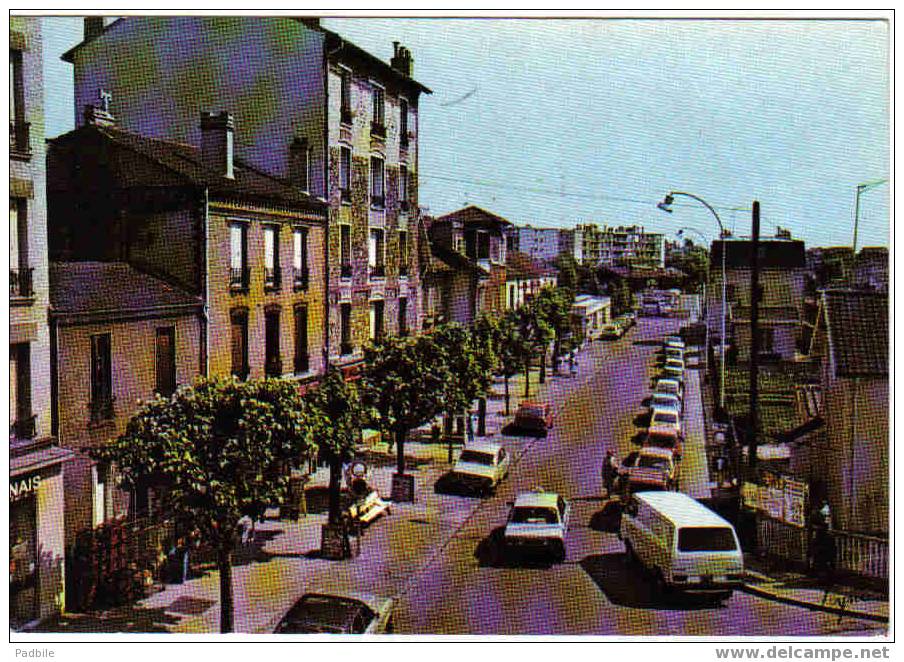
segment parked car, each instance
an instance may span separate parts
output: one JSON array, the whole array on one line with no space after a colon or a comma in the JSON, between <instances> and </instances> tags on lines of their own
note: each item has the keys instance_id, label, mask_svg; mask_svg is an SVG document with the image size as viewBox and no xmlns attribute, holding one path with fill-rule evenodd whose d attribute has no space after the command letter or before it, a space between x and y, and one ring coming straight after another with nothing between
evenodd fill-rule
<instances>
[{"instance_id":1,"label":"parked car","mask_svg":"<svg viewBox=\"0 0 904 662\"><path fill-rule=\"evenodd\" d=\"M453 482L466 488L482 494L491 494L508 473L510 462L510 458L505 448L496 443L484 442L468 444L462 451L452 470L451 475Z\"/></svg>"},{"instance_id":2,"label":"parked car","mask_svg":"<svg viewBox=\"0 0 904 662\"><path fill-rule=\"evenodd\" d=\"M642 447L665 448L671 450L674 458L676 462L680 462L682 455L682 437L673 431L662 430L654 432L649 430L643 440Z\"/></svg>"},{"instance_id":3,"label":"parked car","mask_svg":"<svg viewBox=\"0 0 904 662\"><path fill-rule=\"evenodd\" d=\"M683 383L684 379L684 373L685 367L684 362L674 359L667 359L662 368L662 376L675 379Z\"/></svg>"},{"instance_id":4,"label":"parked car","mask_svg":"<svg viewBox=\"0 0 904 662\"><path fill-rule=\"evenodd\" d=\"M553 426L554 422L554 416L552 410L551 405L547 403L524 401L519 407L516 413L513 424L515 428L522 431L533 432L545 436Z\"/></svg>"},{"instance_id":5,"label":"parked car","mask_svg":"<svg viewBox=\"0 0 904 662\"><path fill-rule=\"evenodd\" d=\"M663 347L675 347L683 350L686 349L686 344L680 336L667 336L663 342Z\"/></svg>"},{"instance_id":6,"label":"parked car","mask_svg":"<svg viewBox=\"0 0 904 662\"><path fill-rule=\"evenodd\" d=\"M667 345L663 351L664 360L674 359L679 360L683 362L685 357L684 354L684 350L675 346Z\"/></svg>"},{"instance_id":7,"label":"parked car","mask_svg":"<svg viewBox=\"0 0 904 662\"><path fill-rule=\"evenodd\" d=\"M394 630L392 620L395 601L391 598L383 598L361 593L332 594L320 593L307 593L302 596L283 617L274 630L274 634L297 634L320 633L343 634L375 634L390 633Z\"/></svg>"},{"instance_id":8,"label":"parked car","mask_svg":"<svg viewBox=\"0 0 904 662\"><path fill-rule=\"evenodd\" d=\"M678 436L682 435L681 418L677 408L667 407L669 408L654 408L652 411L648 430L652 433L667 432L673 432Z\"/></svg>"},{"instance_id":9,"label":"parked car","mask_svg":"<svg viewBox=\"0 0 904 662\"><path fill-rule=\"evenodd\" d=\"M682 413L683 405L680 397L669 393L655 393L651 396L649 408L651 416L654 409L673 409L679 413Z\"/></svg>"},{"instance_id":10,"label":"parked car","mask_svg":"<svg viewBox=\"0 0 904 662\"><path fill-rule=\"evenodd\" d=\"M646 492L633 495L624 509L618 536L623 539L628 559L639 563L654 575L663 593L674 590L691 593L710 594L720 601L730 597L734 589L741 586L744 576L743 557L736 532L730 523L692 498L682 493L661 493Z\"/></svg>"},{"instance_id":11,"label":"parked car","mask_svg":"<svg viewBox=\"0 0 904 662\"><path fill-rule=\"evenodd\" d=\"M642 448L634 454L629 455L623 468L620 486L623 492L632 493L651 490L669 490L676 489L678 484L678 466L671 449L648 446Z\"/></svg>"},{"instance_id":12,"label":"parked car","mask_svg":"<svg viewBox=\"0 0 904 662\"><path fill-rule=\"evenodd\" d=\"M563 562L566 556L565 537L570 511L569 505L565 499L557 494L540 489L519 494L512 506L503 535L504 550L506 555L523 554L540 554L552 557L555 562Z\"/></svg>"},{"instance_id":13,"label":"parked car","mask_svg":"<svg viewBox=\"0 0 904 662\"><path fill-rule=\"evenodd\" d=\"M683 381L664 377L657 380L653 391L653 396L661 393L664 394L674 395L683 400Z\"/></svg>"},{"instance_id":14,"label":"parked car","mask_svg":"<svg viewBox=\"0 0 904 662\"><path fill-rule=\"evenodd\" d=\"M624 328L620 323L613 321L603 326L601 330L600 338L607 339L620 339L624 333Z\"/></svg>"}]
</instances>

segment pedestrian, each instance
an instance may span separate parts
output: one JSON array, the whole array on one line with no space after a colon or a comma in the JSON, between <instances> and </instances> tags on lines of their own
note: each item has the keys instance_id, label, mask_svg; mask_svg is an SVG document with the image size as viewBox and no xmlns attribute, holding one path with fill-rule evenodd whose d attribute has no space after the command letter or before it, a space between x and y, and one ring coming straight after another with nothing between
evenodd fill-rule
<instances>
[{"instance_id":1,"label":"pedestrian","mask_svg":"<svg viewBox=\"0 0 904 662\"><path fill-rule=\"evenodd\" d=\"M725 473L726 459L721 455L715 458L715 477L719 488L723 487L725 480Z\"/></svg>"},{"instance_id":2,"label":"pedestrian","mask_svg":"<svg viewBox=\"0 0 904 662\"><path fill-rule=\"evenodd\" d=\"M572 350L569 355L569 368L571 376L575 378L577 371L577 364L576 351Z\"/></svg>"},{"instance_id":3,"label":"pedestrian","mask_svg":"<svg viewBox=\"0 0 904 662\"><path fill-rule=\"evenodd\" d=\"M239 523L241 534L241 543L243 547L247 547L252 540L252 532L253 522L250 516L246 514L240 518Z\"/></svg>"},{"instance_id":4,"label":"pedestrian","mask_svg":"<svg viewBox=\"0 0 904 662\"><path fill-rule=\"evenodd\" d=\"M602 474L603 484L606 490L606 497L610 499L614 491L614 487L618 474L618 463L616 458L611 450L607 449L602 468Z\"/></svg>"}]
</instances>

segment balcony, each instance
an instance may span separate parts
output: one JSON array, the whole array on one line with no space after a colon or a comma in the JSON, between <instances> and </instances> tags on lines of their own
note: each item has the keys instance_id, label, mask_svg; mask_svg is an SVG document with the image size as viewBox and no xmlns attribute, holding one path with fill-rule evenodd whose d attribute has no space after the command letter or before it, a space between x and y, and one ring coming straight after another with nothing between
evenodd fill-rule
<instances>
[{"instance_id":1,"label":"balcony","mask_svg":"<svg viewBox=\"0 0 904 662\"><path fill-rule=\"evenodd\" d=\"M310 368L309 353L301 353L294 356L294 370L295 374L303 374L309 371Z\"/></svg>"},{"instance_id":2,"label":"balcony","mask_svg":"<svg viewBox=\"0 0 904 662\"><path fill-rule=\"evenodd\" d=\"M293 268L293 287L295 291L306 291L309 286L309 269L305 266L300 268Z\"/></svg>"},{"instance_id":3,"label":"balcony","mask_svg":"<svg viewBox=\"0 0 904 662\"><path fill-rule=\"evenodd\" d=\"M265 366L265 377L280 377L283 371L281 358L278 356L271 356L266 359Z\"/></svg>"},{"instance_id":4,"label":"balcony","mask_svg":"<svg viewBox=\"0 0 904 662\"><path fill-rule=\"evenodd\" d=\"M351 126L354 115L349 107L342 107L340 110L340 121L342 125Z\"/></svg>"},{"instance_id":5,"label":"balcony","mask_svg":"<svg viewBox=\"0 0 904 662\"><path fill-rule=\"evenodd\" d=\"M31 156L30 139L30 124L19 120L10 120L10 155L27 158Z\"/></svg>"},{"instance_id":6,"label":"balcony","mask_svg":"<svg viewBox=\"0 0 904 662\"><path fill-rule=\"evenodd\" d=\"M342 341L340 344L340 355L349 355L353 353L353 347L351 342L347 341Z\"/></svg>"},{"instance_id":7,"label":"balcony","mask_svg":"<svg viewBox=\"0 0 904 662\"><path fill-rule=\"evenodd\" d=\"M250 270L246 267L239 268L230 268L230 289L237 291L247 291L249 287L250 277Z\"/></svg>"},{"instance_id":8,"label":"balcony","mask_svg":"<svg viewBox=\"0 0 904 662\"><path fill-rule=\"evenodd\" d=\"M33 439L36 435L36 416L33 415L23 419L17 420L12 424L11 429L12 436L17 439Z\"/></svg>"},{"instance_id":9,"label":"balcony","mask_svg":"<svg viewBox=\"0 0 904 662\"><path fill-rule=\"evenodd\" d=\"M269 267L264 269L264 285L265 289L270 291L279 290L281 286L281 268L277 266L275 267Z\"/></svg>"},{"instance_id":10,"label":"balcony","mask_svg":"<svg viewBox=\"0 0 904 662\"><path fill-rule=\"evenodd\" d=\"M352 265L349 263L343 263L340 267L340 278L352 278Z\"/></svg>"},{"instance_id":11,"label":"balcony","mask_svg":"<svg viewBox=\"0 0 904 662\"><path fill-rule=\"evenodd\" d=\"M381 278L385 277L385 265L381 264L370 266L370 278Z\"/></svg>"},{"instance_id":12,"label":"balcony","mask_svg":"<svg viewBox=\"0 0 904 662\"><path fill-rule=\"evenodd\" d=\"M385 125L381 122L373 121L371 124L371 136L374 137L385 139L386 135L386 129Z\"/></svg>"},{"instance_id":13,"label":"balcony","mask_svg":"<svg viewBox=\"0 0 904 662\"><path fill-rule=\"evenodd\" d=\"M19 269L10 269L10 296L13 298L29 298L33 296L33 268L21 268Z\"/></svg>"},{"instance_id":14,"label":"balcony","mask_svg":"<svg viewBox=\"0 0 904 662\"><path fill-rule=\"evenodd\" d=\"M385 201L385 197L382 195L371 195L371 208L376 209L384 209Z\"/></svg>"},{"instance_id":15,"label":"balcony","mask_svg":"<svg viewBox=\"0 0 904 662\"><path fill-rule=\"evenodd\" d=\"M115 414L114 408L115 398L111 396L89 402L90 420L91 424L112 420Z\"/></svg>"}]
</instances>

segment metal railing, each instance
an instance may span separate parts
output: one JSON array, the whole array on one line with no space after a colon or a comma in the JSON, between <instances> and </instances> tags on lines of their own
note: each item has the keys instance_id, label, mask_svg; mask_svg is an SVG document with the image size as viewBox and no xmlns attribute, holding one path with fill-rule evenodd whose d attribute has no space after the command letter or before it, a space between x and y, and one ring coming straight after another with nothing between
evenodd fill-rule
<instances>
[{"instance_id":1,"label":"metal railing","mask_svg":"<svg viewBox=\"0 0 904 662\"><path fill-rule=\"evenodd\" d=\"M348 355L353 353L353 346L351 342L345 341L340 343L340 355Z\"/></svg>"},{"instance_id":2,"label":"metal railing","mask_svg":"<svg viewBox=\"0 0 904 662\"><path fill-rule=\"evenodd\" d=\"M18 120L10 120L10 152L14 154L27 155L31 154L30 141L30 124L26 122Z\"/></svg>"},{"instance_id":3,"label":"metal railing","mask_svg":"<svg viewBox=\"0 0 904 662\"><path fill-rule=\"evenodd\" d=\"M230 287L233 289L238 289L245 290L249 287L250 277L250 270L246 267L242 267L238 268L230 268Z\"/></svg>"},{"instance_id":4,"label":"metal railing","mask_svg":"<svg viewBox=\"0 0 904 662\"><path fill-rule=\"evenodd\" d=\"M385 138L386 134L386 129L385 125L381 122L373 121L371 124L371 135L376 137Z\"/></svg>"},{"instance_id":5,"label":"metal railing","mask_svg":"<svg viewBox=\"0 0 904 662\"><path fill-rule=\"evenodd\" d=\"M829 534L834 538L836 551L835 560L836 569L858 575L877 579L888 580L889 576L888 564L889 560L889 541L883 538L841 531L830 531Z\"/></svg>"},{"instance_id":6,"label":"metal railing","mask_svg":"<svg viewBox=\"0 0 904 662\"><path fill-rule=\"evenodd\" d=\"M370 267L370 277L375 278L385 277L385 265L380 264L376 265Z\"/></svg>"},{"instance_id":7,"label":"metal railing","mask_svg":"<svg viewBox=\"0 0 904 662\"><path fill-rule=\"evenodd\" d=\"M265 375L269 377L278 377L283 374L281 357L275 356L267 359L265 363Z\"/></svg>"},{"instance_id":8,"label":"metal railing","mask_svg":"<svg viewBox=\"0 0 904 662\"><path fill-rule=\"evenodd\" d=\"M11 431L16 439L33 439L36 434L36 416L33 415L29 417L17 420L11 425Z\"/></svg>"},{"instance_id":9,"label":"metal railing","mask_svg":"<svg viewBox=\"0 0 904 662\"><path fill-rule=\"evenodd\" d=\"M27 298L33 296L33 268L28 268L10 269L10 297L16 297Z\"/></svg>"},{"instance_id":10,"label":"metal railing","mask_svg":"<svg viewBox=\"0 0 904 662\"><path fill-rule=\"evenodd\" d=\"M302 267L300 268L293 268L293 285L295 290L307 290L309 286L309 280L310 276L308 267Z\"/></svg>"},{"instance_id":11,"label":"metal railing","mask_svg":"<svg viewBox=\"0 0 904 662\"><path fill-rule=\"evenodd\" d=\"M352 275L352 265L349 263L345 263L340 265L340 278L350 278Z\"/></svg>"},{"instance_id":12,"label":"metal railing","mask_svg":"<svg viewBox=\"0 0 904 662\"><path fill-rule=\"evenodd\" d=\"M264 284L265 288L273 290L275 289L279 289L281 285L281 270L279 266L267 267L264 270Z\"/></svg>"}]
</instances>

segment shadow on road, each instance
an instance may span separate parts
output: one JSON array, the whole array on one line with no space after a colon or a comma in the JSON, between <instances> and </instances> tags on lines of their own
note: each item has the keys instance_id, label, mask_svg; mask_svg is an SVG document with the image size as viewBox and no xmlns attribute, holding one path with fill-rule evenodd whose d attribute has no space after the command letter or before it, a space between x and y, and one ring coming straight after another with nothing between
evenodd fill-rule
<instances>
[{"instance_id":1,"label":"shadow on road","mask_svg":"<svg viewBox=\"0 0 904 662\"><path fill-rule=\"evenodd\" d=\"M475 488L469 488L453 477L451 470L441 475L436 481L434 485L434 493L466 497L482 497Z\"/></svg>"},{"instance_id":2,"label":"shadow on road","mask_svg":"<svg viewBox=\"0 0 904 662\"><path fill-rule=\"evenodd\" d=\"M579 564L599 588L613 604L627 607L653 609L686 610L693 610L716 607L711 599L705 596L684 596L661 593L653 578L638 563L630 563L625 553L615 553L602 555L591 555L584 558Z\"/></svg>"},{"instance_id":3,"label":"shadow on road","mask_svg":"<svg viewBox=\"0 0 904 662\"><path fill-rule=\"evenodd\" d=\"M507 436L528 436L538 438L543 438L547 436L547 432L533 431L525 430L515 426L512 422L501 429L501 434Z\"/></svg>"},{"instance_id":4,"label":"shadow on road","mask_svg":"<svg viewBox=\"0 0 904 662\"><path fill-rule=\"evenodd\" d=\"M474 555L480 567L505 568L536 568L543 569L551 567L554 563L552 559L537 555L524 556L520 555L516 556L509 553L505 550L504 539L504 525L494 529L488 536L481 540L476 549Z\"/></svg>"},{"instance_id":5,"label":"shadow on road","mask_svg":"<svg viewBox=\"0 0 904 662\"><path fill-rule=\"evenodd\" d=\"M66 614L44 623L35 630L39 632L55 632L59 633L76 632L99 633L117 632L134 633L169 632L169 627L177 624L182 618L166 612L166 608L145 608L131 605L107 611L78 614Z\"/></svg>"},{"instance_id":6,"label":"shadow on road","mask_svg":"<svg viewBox=\"0 0 904 662\"><path fill-rule=\"evenodd\" d=\"M640 340L634 340L633 343L634 346L649 346L658 347L662 345L662 341L658 339L642 339Z\"/></svg>"},{"instance_id":7,"label":"shadow on road","mask_svg":"<svg viewBox=\"0 0 904 662\"><path fill-rule=\"evenodd\" d=\"M637 427L642 428L648 428L649 426L651 416L649 412L645 412L635 416L633 420L633 424Z\"/></svg>"},{"instance_id":8,"label":"shadow on road","mask_svg":"<svg viewBox=\"0 0 904 662\"><path fill-rule=\"evenodd\" d=\"M592 515L588 525L593 530L601 532L615 532L619 530L622 508L621 503L615 499L607 501L603 508Z\"/></svg>"}]
</instances>

